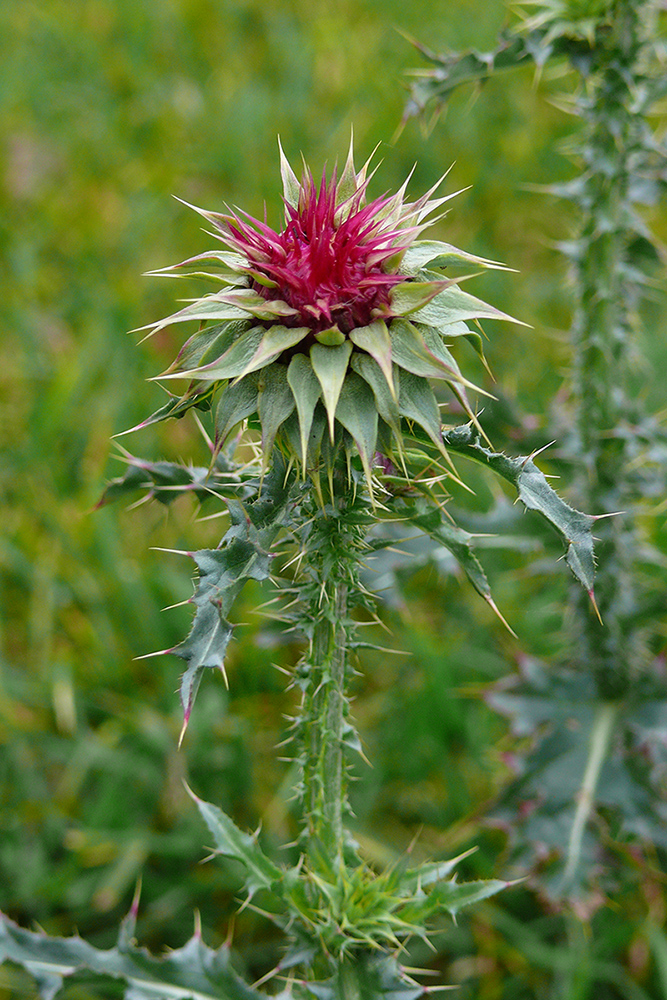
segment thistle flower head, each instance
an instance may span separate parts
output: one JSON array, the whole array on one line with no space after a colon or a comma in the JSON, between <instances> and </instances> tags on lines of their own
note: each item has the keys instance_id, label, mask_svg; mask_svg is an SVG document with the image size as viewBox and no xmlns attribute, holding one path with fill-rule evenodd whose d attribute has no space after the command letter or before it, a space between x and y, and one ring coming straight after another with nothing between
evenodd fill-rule
<instances>
[{"instance_id":1,"label":"thistle flower head","mask_svg":"<svg viewBox=\"0 0 667 1000\"><path fill-rule=\"evenodd\" d=\"M375 452L401 455L404 433L412 431L443 451L438 404L428 379L446 381L473 420L465 389L472 384L463 376L445 341L468 339L481 355L481 338L466 322L487 316L510 319L459 288L460 278L442 276L442 267L503 267L442 242L419 240L437 210L453 195L433 197L439 183L415 202L406 202L407 181L397 193L367 200L369 161L357 172L351 147L343 172L317 185L307 167L300 182L280 149L285 215L281 230L239 211L221 214L196 208L223 246L156 273L180 276L182 267L199 266L218 286L216 290L148 328L153 332L173 324L196 320L200 325L161 379L189 379L188 389L159 412L160 417L206 403L219 390L215 421L215 448L220 449L242 421L259 424L265 465L276 445L308 475L331 468L337 455L358 456L369 485Z\"/></svg>"}]
</instances>

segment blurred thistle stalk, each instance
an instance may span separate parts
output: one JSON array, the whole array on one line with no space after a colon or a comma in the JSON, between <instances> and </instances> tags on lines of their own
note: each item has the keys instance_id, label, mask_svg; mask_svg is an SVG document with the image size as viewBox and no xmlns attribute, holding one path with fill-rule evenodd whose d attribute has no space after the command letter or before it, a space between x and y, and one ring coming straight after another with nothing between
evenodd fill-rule
<instances>
[{"instance_id":1,"label":"blurred thistle stalk","mask_svg":"<svg viewBox=\"0 0 667 1000\"><path fill-rule=\"evenodd\" d=\"M652 0L518 0L519 24L502 32L496 51L481 56L473 52L440 56L421 50L436 66L418 77L406 115L421 112L428 104L442 104L460 83L485 79L502 70L532 62L541 70L550 59L567 59L578 78L577 88L558 103L582 121L582 128L568 142L567 153L580 168L577 178L548 190L574 203L580 223L578 234L559 245L572 264L575 304L572 328L574 421L562 452L577 472L577 503L595 517L597 568L595 588L596 615L580 592L572 595L574 634L569 658L580 677L592 680L588 755L564 842L553 841L564 857L561 879L550 887L556 899L570 898L581 905L593 883L590 847L585 858L584 840L600 802L620 810L623 825L634 834L663 843L664 816L659 806L660 760L656 726L664 696L652 647L659 632L660 603L646 582L645 570L659 561L650 555L640 517L665 491L665 432L656 419L648 417L632 383L633 370L641 354L638 338L641 305L653 283L652 273L665 262L664 251L644 221L645 207L655 205L667 188L667 151L648 121L665 95L667 51L658 29L665 5ZM554 713L565 710L556 686L563 681L571 691L586 689L568 668L560 668L560 683L550 668L551 681L543 670L536 670L541 696L553 692ZM532 787L540 787L538 749L523 765L523 793L518 779L507 797L513 804ZM623 794L603 789L600 779L609 762L629 783ZM639 770L629 758L645 754L650 745L649 767ZM515 816L515 842L521 842L522 818ZM527 679L521 691L535 693L534 681ZM554 815L554 805L546 800L544 815ZM573 742L567 738L562 752L572 752ZM535 728L536 747L543 747Z\"/></svg>"}]
</instances>

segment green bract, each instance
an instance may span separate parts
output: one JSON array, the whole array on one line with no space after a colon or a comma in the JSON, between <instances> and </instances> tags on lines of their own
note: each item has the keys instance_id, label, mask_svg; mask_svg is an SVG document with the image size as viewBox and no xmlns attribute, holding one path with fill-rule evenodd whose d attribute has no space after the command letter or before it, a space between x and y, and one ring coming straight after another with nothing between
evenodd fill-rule
<instances>
[{"instance_id":1,"label":"green bract","mask_svg":"<svg viewBox=\"0 0 667 1000\"><path fill-rule=\"evenodd\" d=\"M429 378L446 382L472 421L476 420L465 391L472 386L450 351L451 342L464 337L482 357L480 334L467 325L482 318L512 319L460 288L461 277L449 276L451 267L502 268L501 264L472 255L443 242L417 239L434 220L433 213L452 196L432 197L439 184L414 202L405 201L406 182L397 194L367 201L368 161L360 171L355 170L352 146L343 171L317 186L307 168L300 183L280 149L285 211L284 227L280 232L248 216L196 210L213 226L215 236L224 246L155 273L177 277L193 265L206 270L186 271L213 279L218 288L168 317L143 328L153 332L173 324L194 321L200 325L160 380L187 382L185 390L149 419L160 419L196 405L209 407L213 393L217 398L214 447L217 453L244 421L259 429L265 467L275 445L303 476L330 475L336 456L358 454L369 489L376 452L402 465L403 435L417 425L443 454L439 407Z\"/></svg>"}]
</instances>

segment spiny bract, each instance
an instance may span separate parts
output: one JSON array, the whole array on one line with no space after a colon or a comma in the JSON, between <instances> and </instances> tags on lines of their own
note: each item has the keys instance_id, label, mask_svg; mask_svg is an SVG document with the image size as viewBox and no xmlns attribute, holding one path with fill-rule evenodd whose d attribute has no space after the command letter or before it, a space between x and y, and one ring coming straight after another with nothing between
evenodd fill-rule
<instances>
[{"instance_id":1,"label":"spiny bract","mask_svg":"<svg viewBox=\"0 0 667 1000\"><path fill-rule=\"evenodd\" d=\"M280 148L285 210L284 227L280 232L242 212L217 213L198 209L224 246L155 273L179 276L182 268L197 265L210 270L191 272L213 279L220 288L145 329L154 332L172 324L196 320L201 325L160 379L189 379L189 387L154 417L181 413L191 405L208 406L215 390L220 390L215 419L215 450L220 451L236 427L246 420L259 424L265 466L275 445L307 475L330 471L336 455L358 453L369 486L376 453L402 456L404 434L418 425L438 450L443 451L438 403L428 378L446 381L473 420L465 389L470 386L445 342L464 336L482 356L480 335L465 324L483 317L510 318L459 288L461 278L443 277L440 269L452 266L503 267L442 242L417 239L434 220L431 215L453 196L432 197L440 183L414 202L405 201L407 181L396 194L367 201L369 160L357 173L351 148L342 174L317 184L306 167L300 183Z\"/></svg>"}]
</instances>

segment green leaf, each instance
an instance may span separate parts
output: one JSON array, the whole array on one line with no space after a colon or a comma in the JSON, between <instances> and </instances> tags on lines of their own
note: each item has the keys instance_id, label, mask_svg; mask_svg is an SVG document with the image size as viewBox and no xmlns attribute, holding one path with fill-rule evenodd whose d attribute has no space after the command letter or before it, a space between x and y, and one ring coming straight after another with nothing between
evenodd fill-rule
<instances>
[{"instance_id":1,"label":"green leaf","mask_svg":"<svg viewBox=\"0 0 667 1000\"><path fill-rule=\"evenodd\" d=\"M394 287L390 294L389 315L395 317L404 316L422 309L444 290L453 283L449 280L443 279L429 282L409 281L404 282Z\"/></svg>"},{"instance_id":2,"label":"green leaf","mask_svg":"<svg viewBox=\"0 0 667 1000\"><path fill-rule=\"evenodd\" d=\"M405 251L398 270L399 274L415 275L425 267L444 268L448 266L473 265L479 267L506 270L512 270L501 263L489 260L466 252L447 243L435 241L417 241Z\"/></svg>"},{"instance_id":3,"label":"green leaf","mask_svg":"<svg viewBox=\"0 0 667 1000\"><path fill-rule=\"evenodd\" d=\"M356 328L350 332L350 339L357 347L366 352L376 361L383 373L392 396L396 397L396 391L393 380L392 345L389 329L384 321L379 320L365 327Z\"/></svg>"},{"instance_id":4,"label":"green leaf","mask_svg":"<svg viewBox=\"0 0 667 1000\"><path fill-rule=\"evenodd\" d=\"M169 371L157 377L158 380L189 377L205 381L217 381L238 377L250 366L260 347L264 334L264 327L256 326L245 330L242 334L229 345L223 354L204 366L186 371Z\"/></svg>"},{"instance_id":5,"label":"green leaf","mask_svg":"<svg viewBox=\"0 0 667 1000\"><path fill-rule=\"evenodd\" d=\"M308 442L313 421L314 410L321 395L321 385L314 372L309 358L301 354L296 354L290 362L287 373L287 380L294 396L298 416L302 459L303 466L306 467L307 461Z\"/></svg>"},{"instance_id":6,"label":"green leaf","mask_svg":"<svg viewBox=\"0 0 667 1000\"><path fill-rule=\"evenodd\" d=\"M166 650L186 660L187 667L181 681L180 695L184 713L183 738L204 670L217 669L224 673L224 659L232 628L226 618L235 599L248 579L264 580L268 578L270 570L269 549L282 524L292 481L287 475L284 461L274 452L272 466L254 497L242 503L231 499L227 501L231 519L231 524L218 549L191 553L199 572L194 594L190 601L197 608L189 636L176 647Z\"/></svg>"},{"instance_id":7,"label":"green leaf","mask_svg":"<svg viewBox=\"0 0 667 1000\"><path fill-rule=\"evenodd\" d=\"M176 370L185 371L197 368L224 355L235 341L250 327L250 321L246 319L241 321L231 321L224 323L210 326L206 326L199 330L187 340L167 372L171 372Z\"/></svg>"},{"instance_id":8,"label":"green leaf","mask_svg":"<svg viewBox=\"0 0 667 1000\"><path fill-rule=\"evenodd\" d=\"M182 397L172 396L169 401L138 424L116 435L117 438L144 428L171 417L180 418L193 407L204 410L210 409L210 401L216 389L215 385L205 384L195 384Z\"/></svg>"},{"instance_id":9,"label":"green leaf","mask_svg":"<svg viewBox=\"0 0 667 1000\"><path fill-rule=\"evenodd\" d=\"M334 440L334 424L337 404L347 370L349 361L353 349L351 342L347 341L337 346L326 346L319 344L314 344L310 350L310 358L313 370L322 388L322 396L328 419L330 438Z\"/></svg>"},{"instance_id":10,"label":"green leaf","mask_svg":"<svg viewBox=\"0 0 667 1000\"><path fill-rule=\"evenodd\" d=\"M462 376L455 360L443 343L441 335L430 327L424 327L420 330L414 324L402 319L397 319L391 325L390 330L393 358L398 366L418 376L443 379L450 384L459 383L487 395L484 391Z\"/></svg>"},{"instance_id":11,"label":"green leaf","mask_svg":"<svg viewBox=\"0 0 667 1000\"><path fill-rule=\"evenodd\" d=\"M227 438L235 426L256 411L258 400L258 389L259 377L257 373L252 373L239 382L224 387L216 412L215 423L215 443L217 451L222 448Z\"/></svg>"},{"instance_id":12,"label":"green leaf","mask_svg":"<svg viewBox=\"0 0 667 1000\"><path fill-rule=\"evenodd\" d=\"M473 536L452 522L443 511L424 498L417 498L413 501L404 497L399 497L390 506L391 511L427 534L435 541L448 549L456 559L477 592L493 605L490 587L486 575L473 550Z\"/></svg>"},{"instance_id":13,"label":"green leaf","mask_svg":"<svg viewBox=\"0 0 667 1000\"><path fill-rule=\"evenodd\" d=\"M287 327L279 325L273 325L266 330L254 356L239 375L242 377L251 372L262 368L285 351L299 343L308 335L309 329L301 327Z\"/></svg>"},{"instance_id":14,"label":"green leaf","mask_svg":"<svg viewBox=\"0 0 667 1000\"><path fill-rule=\"evenodd\" d=\"M398 371L399 383L399 414L419 424L426 432L436 446L443 452L440 416L437 402L434 394L427 380L399 367Z\"/></svg>"},{"instance_id":15,"label":"green leaf","mask_svg":"<svg viewBox=\"0 0 667 1000\"><path fill-rule=\"evenodd\" d=\"M262 442L263 458L265 465L270 460L276 435L279 428L295 409L295 400L287 379L287 368L281 364L274 364L264 369L261 374L258 386L258 410L262 431Z\"/></svg>"},{"instance_id":16,"label":"green leaf","mask_svg":"<svg viewBox=\"0 0 667 1000\"><path fill-rule=\"evenodd\" d=\"M351 435L357 447L368 483L370 484L373 458L376 449L378 414L373 393L362 377L351 371L345 380L341 390L336 411L336 418Z\"/></svg>"},{"instance_id":17,"label":"green leaf","mask_svg":"<svg viewBox=\"0 0 667 1000\"><path fill-rule=\"evenodd\" d=\"M354 165L353 150L353 137L351 137L350 145L345 165L342 173L336 187L336 205L338 206L352 198L358 189L358 180Z\"/></svg>"},{"instance_id":18,"label":"green leaf","mask_svg":"<svg viewBox=\"0 0 667 1000\"><path fill-rule=\"evenodd\" d=\"M448 288L437 295L426 305L411 316L413 321L438 328L446 335L448 330L444 329L454 323L474 319L488 318L507 321L525 326L527 325L500 311L472 295L464 291L456 284L451 284Z\"/></svg>"},{"instance_id":19,"label":"green leaf","mask_svg":"<svg viewBox=\"0 0 667 1000\"><path fill-rule=\"evenodd\" d=\"M392 396L385 376L378 363L369 355L353 352L351 360L351 368L366 380L373 392L378 412L381 418L391 427L395 434L400 434L400 420L397 400Z\"/></svg>"},{"instance_id":20,"label":"green leaf","mask_svg":"<svg viewBox=\"0 0 667 1000\"><path fill-rule=\"evenodd\" d=\"M517 490L520 499L527 508L540 512L565 540L567 545L566 560L574 575L589 593L593 592L595 570L592 529L595 518L580 512L571 507L555 492L530 456L513 458L494 452L480 443L479 436L473 428L467 426L450 429L443 434L443 441L448 450L456 452L480 463L511 483Z\"/></svg>"},{"instance_id":21,"label":"green leaf","mask_svg":"<svg viewBox=\"0 0 667 1000\"><path fill-rule=\"evenodd\" d=\"M454 918L463 907L465 907L488 898L507 888L513 883L495 879L481 880L465 883L457 883L453 881L437 883L427 897L430 904L447 910Z\"/></svg>"},{"instance_id":22,"label":"green leaf","mask_svg":"<svg viewBox=\"0 0 667 1000\"><path fill-rule=\"evenodd\" d=\"M133 456L126 452L124 458L130 466L124 476L113 480L107 485L99 502L97 508L121 498L132 494L141 489L148 491L148 495L167 506L183 493L194 493L201 501L213 492L218 492L219 484L209 469L204 467L187 467L174 463L163 462L149 463Z\"/></svg>"},{"instance_id":23,"label":"green leaf","mask_svg":"<svg viewBox=\"0 0 667 1000\"><path fill-rule=\"evenodd\" d=\"M0 962L11 961L21 966L34 976L39 985L40 995L45 1000L51 1000L62 986L64 980L79 971L85 970L96 974L109 976L127 983L133 1000L260 1000L262 995L242 981L231 966L229 947L223 945L217 950L209 949L197 934L183 947L158 958L133 945L129 939L131 935L122 933L118 946L108 950L97 949L78 937L60 938L25 930L0 914Z\"/></svg>"},{"instance_id":24,"label":"green leaf","mask_svg":"<svg viewBox=\"0 0 667 1000\"><path fill-rule=\"evenodd\" d=\"M241 831L225 813L217 807L200 799L190 791L191 795L197 806L213 837L217 853L234 859L240 862L246 870L246 888L250 899L257 890L271 888L274 884L282 879L283 873L262 851L255 837Z\"/></svg>"},{"instance_id":25,"label":"green leaf","mask_svg":"<svg viewBox=\"0 0 667 1000\"><path fill-rule=\"evenodd\" d=\"M265 321L270 321L297 315L297 310L290 306L282 300L268 300L253 289L247 288L242 288L224 292L219 292L217 298L221 301L237 306L256 318Z\"/></svg>"},{"instance_id":26,"label":"green leaf","mask_svg":"<svg viewBox=\"0 0 667 1000\"><path fill-rule=\"evenodd\" d=\"M446 328L441 329L411 320L419 331L425 334L429 331L438 336L442 340L443 336L450 340L454 338L462 337L468 341L482 361L487 368L483 347L483 340L481 334L476 331L471 331L465 322L455 322L447 325Z\"/></svg>"}]
</instances>

